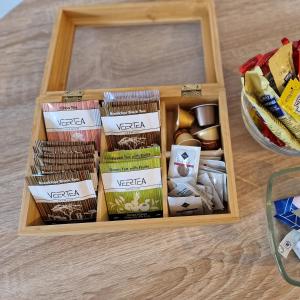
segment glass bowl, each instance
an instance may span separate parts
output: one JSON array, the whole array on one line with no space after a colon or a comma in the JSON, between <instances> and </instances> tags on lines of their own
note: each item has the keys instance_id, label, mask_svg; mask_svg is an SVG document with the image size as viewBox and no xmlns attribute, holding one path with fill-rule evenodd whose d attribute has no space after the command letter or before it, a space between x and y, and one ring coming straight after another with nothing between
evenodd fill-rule
<instances>
[{"instance_id":1,"label":"glass bowl","mask_svg":"<svg viewBox=\"0 0 300 300\"><path fill-rule=\"evenodd\" d=\"M288 256L286 259L278 252L278 246L287 233L293 229L274 218L275 213L274 201L292 196L300 196L300 167L296 167L294 168L284 169L271 175L268 182L266 205L266 210L268 225L268 235L272 253L275 259L278 268L283 278L290 284L300 287L300 261L292 249Z\"/></svg>"},{"instance_id":2,"label":"glass bowl","mask_svg":"<svg viewBox=\"0 0 300 300\"><path fill-rule=\"evenodd\" d=\"M241 106L242 116L245 126L247 129L250 135L263 147L274 152L282 155L293 156L300 156L300 151L295 150L284 147L280 147L273 143L268 139L264 137L255 124L252 119L249 112L252 107L251 103L249 101L243 91L242 90L241 97Z\"/></svg>"}]
</instances>

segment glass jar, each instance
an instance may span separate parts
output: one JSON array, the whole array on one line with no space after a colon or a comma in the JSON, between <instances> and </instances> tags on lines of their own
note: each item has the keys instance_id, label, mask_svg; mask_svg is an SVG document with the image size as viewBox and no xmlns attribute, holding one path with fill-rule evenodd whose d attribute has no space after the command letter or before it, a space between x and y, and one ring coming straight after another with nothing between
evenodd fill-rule
<instances>
[{"instance_id":1,"label":"glass jar","mask_svg":"<svg viewBox=\"0 0 300 300\"><path fill-rule=\"evenodd\" d=\"M247 98L243 91L242 90L241 99L241 106L242 116L245 126L252 137L262 146L267 149L279 154L290 156L300 156L300 151L295 150L287 148L288 147L280 147L275 144L265 137L263 135L257 127L253 121L253 120L250 115L250 111L252 107L252 105Z\"/></svg>"},{"instance_id":2,"label":"glass jar","mask_svg":"<svg viewBox=\"0 0 300 300\"><path fill-rule=\"evenodd\" d=\"M278 246L287 233L293 230L287 225L282 223L273 216L276 215L274 203L275 200L283 199L288 197L300 195L300 167L296 167L294 168L284 169L271 175L268 182L266 205L266 210L268 225L268 235L272 253L275 259L278 268L283 278L290 284L300 287L300 261L292 249L290 253L285 259L278 251Z\"/></svg>"}]
</instances>

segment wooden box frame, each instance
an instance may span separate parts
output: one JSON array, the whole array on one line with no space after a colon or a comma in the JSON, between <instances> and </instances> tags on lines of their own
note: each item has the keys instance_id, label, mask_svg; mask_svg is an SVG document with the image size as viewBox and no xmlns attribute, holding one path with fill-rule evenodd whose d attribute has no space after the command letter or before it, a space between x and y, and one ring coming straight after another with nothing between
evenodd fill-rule
<instances>
[{"instance_id":1,"label":"wooden box frame","mask_svg":"<svg viewBox=\"0 0 300 300\"><path fill-rule=\"evenodd\" d=\"M39 212L25 182L23 193L19 229L19 234L39 235L76 234L157 228L179 226L194 226L202 224L216 224L232 222L239 219L231 145L226 98L223 76L214 4L212 0L200 0L180 1L164 1L76 7L69 7L61 9L54 27L48 58L45 69L41 90L41 96L37 98L26 175L30 175L30 168L33 158L32 146L36 139L46 139L41 107L41 103L59 101L62 97L66 88L68 74L71 58L74 32L77 26L123 26L143 24L162 24L194 22L201 22L203 35L205 76L207 83L201 84L201 95L196 97L182 97L182 85L135 87L109 90L122 90L159 89L161 94L161 135L163 190L163 218L114 221L108 221L107 211L102 184L99 182L100 189L98 195L97 221L89 223L63 224L57 225L43 225ZM228 202L229 212L221 214L174 217L170 217L168 212L166 179L167 167L166 154L170 147L168 136L170 130L166 121L167 114L172 116L176 103L188 107L196 104L214 102L218 103L222 142L228 177ZM84 100L98 98L102 100L104 89L86 90L84 94ZM101 138L103 142L102 149L105 149L105 139Z\"/></svg>"}]
</instances>

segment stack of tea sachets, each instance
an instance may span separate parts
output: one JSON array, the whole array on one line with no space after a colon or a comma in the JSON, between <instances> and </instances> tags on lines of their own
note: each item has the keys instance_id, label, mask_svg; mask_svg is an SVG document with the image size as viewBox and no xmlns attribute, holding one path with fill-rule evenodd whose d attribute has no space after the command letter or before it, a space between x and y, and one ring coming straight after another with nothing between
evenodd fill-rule
<instances>
[{"instance_id":1,"label":"stack of tea sachets","mask_svg":"<svg viewBox=\"0 0 300 300\"><path fill-rule=\"evenodd\" d=\"M101 125L100 113L98 100L84 100L86 101L68 102L46 103L42 104L43 113L48 141L92 141L96 143L97 150L100 151L100 141L101 133L100 129Z\"/></svg>"},{"instance_id":2,"label":"stack of tea sachets","mask_svg":"<svg viewBox=\"0 0 300 300\"><path fill-rule=\"evenodd\" d=\"M159 91L155 90L150 90L146 91L114 92L104 93L104 101L101 108L101 117L109 151L120 150L125 150L136 149L160 145L160 98Z\"/></svg>"},{"instance_id":3,"label":"stack of tea sachets","mask_svg":"<svg viewBox=\"0 0 300 300\"><path fill-rule=\"evenodd\" d=\"M109 218L111 220L131 219L138 218L162 217L162 183L161 174L160 151L160 147L147 148L132 150L125 150L110 152L104 152L100 164L100 168L105 195Z\"/></svg>"},{"instance_id":4,"label":"stack of tea sachets","mask_svg":"<svg viewBox=\"0 0 300 300\"><path fill-rule=\"evenodd\" d=\"M97 208L97 198L96 193L98 185L98 178L97 171L99 159L94 142L72 142L50 141L36 141L34 148L34 164L31 168L32 172L32 176L26 177L29 189L36 203L42 218L45 223L67 223L72 222L95 221Z\"/></svg>"},{"instance_id":5,"label":"stack of tea sachets","mask_svg":"<svg viewBox=\"0 0 300 300\"><path fill-rule=\"evenodd\" d=\"M192 146L172 145L168 175L168 190L169 188L168 199L169 207L171 216L211 214L215 212L224 211L225 207L224 202L227 202L227 178L225 165L224 161L200 159L201 148Z\"/></svg>"}]
</instances>

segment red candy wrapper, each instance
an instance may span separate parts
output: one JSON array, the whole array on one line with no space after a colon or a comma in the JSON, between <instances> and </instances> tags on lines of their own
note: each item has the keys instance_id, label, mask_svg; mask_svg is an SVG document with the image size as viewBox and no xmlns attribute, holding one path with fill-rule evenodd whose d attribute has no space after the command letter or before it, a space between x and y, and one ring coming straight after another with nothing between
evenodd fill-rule
<instances>
[{"instance_id":1,"label":"red candy wrapper","mask_svg":"<svg viewBox=\"0 0 300 300\"><path fill-rule=\"evenodd\" d=\"M257 64L259 60L262 56L263 55L259 54L255 56L247 61L242 65L240 66L239 70L242 75L243 75L249 70L253 69Z\"/></svg>"}]
</instances>

